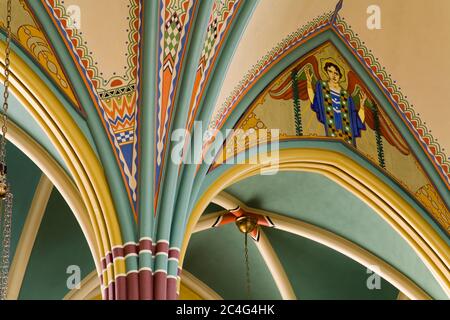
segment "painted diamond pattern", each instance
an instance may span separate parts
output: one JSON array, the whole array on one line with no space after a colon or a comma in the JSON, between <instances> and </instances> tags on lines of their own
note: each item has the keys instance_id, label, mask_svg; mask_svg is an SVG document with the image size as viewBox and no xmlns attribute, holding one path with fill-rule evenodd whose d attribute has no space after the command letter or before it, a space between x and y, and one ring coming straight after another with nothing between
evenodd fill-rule
<instances>
[{"instance_id":1,"label":"painted diamond pattern","mask_svg":"<svg viewBox=\"0 0 450 320\"><path fill-rule=\"evenodd\" d=\"M217 38L218 34L217 22L217 18L215 18L208 28L208 34L203 51L202 56L210 57L209 56L213 48Z\"/></svg>"},{"instance_id":2,"label":"painted diamond pattern","mask_svg":"<svg viewBox=\"0 0 450 320\"><path fill-rule=\"evenodd\" d=\"M182 25L179 19L177 14L174 12L165 25L165 56L171 55L173 58L176 54L176 53L180 39L182 29Z\"/></svg>"},{"instance_id":3,"label":"painted diamond pattern","mask_svg":"<svg viewBox=\"0 0 450 320\"><path fill-rule=\"evenodd\" d=\"M121 132L116 135L117 141L120 143L118 144L123 144L130 143L134 141L134 134L133 130L128 130L130 131Z\"/></svg>"}]
</instances>

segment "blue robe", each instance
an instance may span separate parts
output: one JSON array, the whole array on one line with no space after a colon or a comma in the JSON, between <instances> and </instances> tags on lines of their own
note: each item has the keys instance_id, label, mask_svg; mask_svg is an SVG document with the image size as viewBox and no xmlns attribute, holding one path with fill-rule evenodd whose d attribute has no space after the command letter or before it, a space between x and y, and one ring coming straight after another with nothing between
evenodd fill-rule
<instances>
[{"instance_id":1,"label":"blue robe","mask_svg":"<svg viewBox=\"0 0 450 320\"><path fill-rule=\"evenodd\" d=\"M323 89L321 81L317 81L315 88L315 94L313 102L311 105L312 110L316 113L318 120L324 125L325 129L325 133L327 136L331 136L328 131L326 123L326 115L324 97L323 93ZM348 96L347 100L347 104L349 109L351 131L353 139L353 144L355 144L355 138L361 136L361 130L366 130L366 126L362 121L357 111L353 100L351 96ZM341 111L342 103L341 93L338 93L330 89L333 111L335 128L338 130L342 130L343 128L342 115Z\"/></svg>"}]
</instances>

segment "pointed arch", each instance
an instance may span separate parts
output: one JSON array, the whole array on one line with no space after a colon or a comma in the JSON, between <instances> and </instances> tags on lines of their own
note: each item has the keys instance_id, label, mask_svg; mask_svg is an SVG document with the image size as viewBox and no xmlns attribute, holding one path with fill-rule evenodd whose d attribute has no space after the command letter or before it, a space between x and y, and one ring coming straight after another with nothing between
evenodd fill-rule
<instances>
[{"instance_id":1,"label":"pointed arch","mask_svg":"<svg viewBox=\"0 0 450 320\"><path fill-rule=\"evenodd\" d=\"M293 148L279 150L278 170L285 171L301 171L318 173L327 177L341 186L365 203L387 222L392 229L404 239L431 272L446 294L450 297L450 255L448 251L448 244L439 233L409 202L390 185L381 179L368 168L358 163L350 157L339 151L316 148ZM231 185L246 178L275 169L263 160L259 162L254 158L252 164L244 164L223 168L221 173L214 177L213 182L204 188L202 195L197 202L187 224L187 230L181 253L181 266L185 255L190 237L201 215L209 204L222 190Z\"/></svg>"},{"instance_id":2,"label":"pointed arch","mask_svg":"<svg viewBox=\"0 0 450 320\"><path fill-rule=\"evenodd\" d=\"M95 152L78 126L54 93L45 83L26 63L20 56L12 52L11 57L12 65L10 79L12 92L18 100L30 114L50 140L65 163L87 210L94 233L97 250L101 258L102 270L100 276L102 283L102 290L105 298L111 297L122 298L126 297L125 276L125 263L123 257L113 250L122 245L122 237L115 209L104 172ZM0 57L1 63L0 68L3 69L4 53ZM0 45L0 51L4 52L4 45L3 41Z\"/></svg>"}]
</instances>

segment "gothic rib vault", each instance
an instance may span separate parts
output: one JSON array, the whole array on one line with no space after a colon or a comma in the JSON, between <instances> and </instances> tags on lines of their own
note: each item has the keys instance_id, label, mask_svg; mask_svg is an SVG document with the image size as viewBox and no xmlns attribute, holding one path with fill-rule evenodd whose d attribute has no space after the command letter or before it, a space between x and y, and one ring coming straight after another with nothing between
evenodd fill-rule
<instances>
[{"instance_id":1,"label":"gothic rib vault","mask_svg":"<svg viewBox=\"0 0 450 320\"><path fill-rule=\"evenodd\" d=\"M224 280L230 275L242 284L246 283L240 272L242 245L230 211L238 206L258 217L259 228L250 247L255 298L272 299L354 298L395 299L401 293L412 299L444 299L450 296L449 244L450 224L450 164L446 151L450 146L446 121L450 114L428 79L438 86L448 81L449 62L441 57L449 50L439 40L448 37L438 23L446 23L446 1L424 11L429 17L439 15L432 26L402 24L406 16L418 15L420 10L399 0L402 13L391 14L393 7L383 0L383 29L368 32L365 23L367 1L344 1L342 9L334 1L285 0L281 1L225 0L206 1L184 0L98 0L52 0L14 1L13 107L12 157L30 170L30 181L16 176L17 189L25 191L17 205L15 248L28 248L16 252L9 298L35 298L33 290L49 287L47 298L162 299L191 298L245 298L245 285L232 287ZM331 136L331 127L325 131L308 105L306 69L312 70L314 83L326 85L325 63L332 61L342 72L342 95L359 106L361 91L367 94L365 126L360 136L347 136L347 140ZM250 142L229 149L214 145L213 137L232 129L280 129L278 175L258 175L269 163L253 165L223 164L247 151L248 158L264 154ZM196 121L214 131L203 143L203 153L214 152L214 163L177 164L171 159L179 146L170 138L176 129L194 130ZM365 287L366 268L373 264L382 265L383 291L369 292ZM65 290L68 265L80 265L84 279L81 292ZM404 35L414 31L424 41L414 57L409 53L413 44ZM38 277L57 272L55 283L39 282ZM0 14L1 53L4 47L3 18ZM395 50L386 50L381 39L388 39ZM426 66L419 74L409 74L422 63ZM69 254L76 249L83 253L76 259ZM346 287L343 292L332 291L332 286ZM34 229L29 226L33 218L40 221ZM54 269L43 270L50 260Z\"/></svg>"}]
</instances>

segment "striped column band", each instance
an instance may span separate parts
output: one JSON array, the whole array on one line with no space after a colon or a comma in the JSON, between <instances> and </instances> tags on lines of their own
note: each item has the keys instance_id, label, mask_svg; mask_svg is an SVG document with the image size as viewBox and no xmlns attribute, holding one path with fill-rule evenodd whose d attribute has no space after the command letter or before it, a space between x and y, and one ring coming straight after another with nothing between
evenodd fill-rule
<instances>
[{"instance_id":1,"label":"striped column band","mask_svg":"<svg viewBox=\"0 0 450 320\"><path fill-rule=\"evenodd\" d=\"M124 245L123 252L125 259L127 273L126 274L126 288L127 300L139 300L139 286L138 263L138 244L134 242L129 242Z\"/></svg>"},{"instance_id":2,"label":"striped column band","mask_svg":"<svg viewBox=\"0 0 450 320\"><path fill-rule=\"evenodd\" d=\"M104 278L103 274L100 274L99 277L100 284L100 288L103 300L109 300L107 292L105 289L107 288ZM102 273L103 271L103 266L102 268Z\"/></svg>"},{"instance_id":3,"label":"striped column band","mask_svg":"<svg viewBox=\"0 0 450 320\"><path fill-rule=\"evenodd\" d=\"M178 285L179 267L180 249L175 247L169 249L168 260L167 291L167 300L178 300L177 287Z\"/></svg>"},{"instance_id":4,"label":"striped column band","mask_svg":"<svg viewBox=\"0 0 450 320\"><path fill-rule=\"evenodd\" d=\"M112 251L107 253L101 261L102 273L102 282L104 286L103 292L104 290L103 296L108 300L127 300L127 291L126 268L125 260L124 255L124 250L123 246L115 246Z\"/></svg>"},{"instance_id":5,"label":"striped column band","mask_svg":"<svg viewBox=\"0 0 450 320\"><path fill-rule=\"evenodd\" d=\"M152 270L153 258L153 253L155 249L153 243L152 239L146 237L140 239L138 250L139 256L139 271L138 275L139 287L139 300L153 300L153 274Z\"/></svg>"},{"instance_id":6,"label":"striped column band","mask_svg":"<svg viewBox=\"0 0 450 320\"><path fill-rule=\"evenodd\" d=\"M124 250L123 246L115 246L112 251L113 261L115 274L114 277L114 286L115 300L127 300L127 293L126 272L126 268L124 254Z\"/></svg>"},{"instance_id":7,"label":"striped column band","mask_svg":"<svg viewBox=\"0 0 450 320\"><path fill-rule=\"evenodd\" d=\"M103 298L107 300L147 300L156 299L160 300L171 299L178 299L179 294L177 289L179 280L179 270L178 266L180 255L180 248L169 248L169 243L165 240L161 240L155 245L150 238L142 238L138 244L131 242L124 245L114 247L112 251L107 253L101 262L102 270L100 277ZM155 273L152 268L153 258L155 258Z\"/></svg>"},{"instance_id":8,"label":"striped column band","mask_svg":"<svg viewBox=\"0 0 450 320\"><path fill-rule=\"evenodd\" d=\"M114 281L111 281L108 285L108 287L106 288L109 299L110 300L115 300L115 285Z\"/></svg>"},{"instance_id":9,"label":"striped column band","mask_svg":"<svg viewBox=\"0 0 450 320\"><path fill-rule=\"evenodd\" d=\"M157 300L167 300L167 270L168 266L169 246L169 242L166 240L159 240L156 245L155 258L154 286L154 298Z\"/></svg>"},{"instance_id":10,"label":"striped column band","mask_svg":"<svg viewBox=\"0 0 450 320\"><path fill-rule=\"evenodd\" d=\"M111 253L107 253L105 257L101 259L102 277L102 283L104 288L103 291L103 295L105 298L105 300L112 300L114 299L114 295L110 292L109 287L110 284L113 279L112 264L112 255Z\"/></svg>"}]
</instances>

